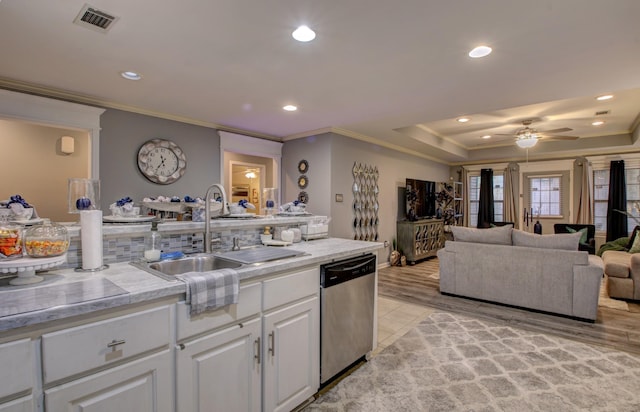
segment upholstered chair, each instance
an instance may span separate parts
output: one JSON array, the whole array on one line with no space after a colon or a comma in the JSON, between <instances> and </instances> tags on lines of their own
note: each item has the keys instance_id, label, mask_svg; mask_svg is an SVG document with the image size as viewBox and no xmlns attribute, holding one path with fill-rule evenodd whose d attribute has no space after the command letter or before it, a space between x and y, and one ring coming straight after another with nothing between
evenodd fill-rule
<instances>
[{"instance_id":1,"label":"upholstered chair","mask_svg":"<svg viewBox=\"0 0 640 412\"><path fill-rule=\"evenodd\" d=\"M579 250L586 251L590 254L595 254L595 225L589 224L581 224L559 223L555 223L554 226L554 233L569 233L582 232L583 234L580 240L579 246Z\"/></svg>"}]
</instances>

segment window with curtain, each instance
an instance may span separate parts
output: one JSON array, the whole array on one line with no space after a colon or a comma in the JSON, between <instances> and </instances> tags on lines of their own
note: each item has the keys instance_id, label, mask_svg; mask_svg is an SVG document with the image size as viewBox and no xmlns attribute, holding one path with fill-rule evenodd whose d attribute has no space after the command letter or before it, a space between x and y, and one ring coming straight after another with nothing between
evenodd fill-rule
<instances>
[{"instance_id":1,"label":"window with curtain","mask_svg":"<svg viewBox=\"0 0 640 412\"><path fill-rule=\"evenodd\" d=\"M480 174L469 175L468 195L469 203L469 227L476 227L479 207L480 187ZM500 222L504 221L503 203L504 197L504 175L501 173L497 174L494 170L493 181L494 209L494 221Z\"/></svg>"},{"instance_id":2,"label":"window with curtain","mask_svg":"<svg viewBox=\"0 0 640 412\"><path fill-rule=\"evenodd\" d=\"M596 231L607 231L607 213L609 189L609 169L593 170L593 183L594 223L596 227ZM640 168L626 168L625 171L627 203L627 212L634 217L628 217L628 222L627 227L631 230L639 223L635 218L640 219Z\"/></svg>"},{"instance_id":3,"label":"window with curtain","mask_svg":"<svg viewBox=\"0 0 640 412\"><path fill-rule=\"evenodd\" d=\"M555 176L529 176L529 182L530 200L529 209L533 211L533 217L545 217L558 218L562 217L562 176L557 175Z\"/></svg>"}]
</instances>

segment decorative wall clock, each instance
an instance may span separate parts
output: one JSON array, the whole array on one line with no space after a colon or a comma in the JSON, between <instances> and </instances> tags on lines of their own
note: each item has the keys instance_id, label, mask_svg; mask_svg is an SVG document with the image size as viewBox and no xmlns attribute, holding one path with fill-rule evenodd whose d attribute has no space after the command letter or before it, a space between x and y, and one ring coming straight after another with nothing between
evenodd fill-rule
<instances>
[{"instance_id":1,"label":"decorative wall clock","mask_svg":"<svg viewBox=\"0 0 640 412\"><path fill-rule=\"evenodd\" d=\"M178 180L185 172L187 163L185 154L179 146L172 141L161 139L151 139L143 144L139 149L137 157L139 170L149 181L159 184L170 184Z\"/></svg>"}]
</instances>

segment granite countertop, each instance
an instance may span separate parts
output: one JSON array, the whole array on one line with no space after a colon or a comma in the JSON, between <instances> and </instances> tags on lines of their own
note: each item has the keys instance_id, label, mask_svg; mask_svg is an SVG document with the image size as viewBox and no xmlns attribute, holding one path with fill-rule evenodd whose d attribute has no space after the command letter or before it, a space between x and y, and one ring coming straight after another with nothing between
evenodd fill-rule
<instances>
[{"instance_id":1,"label":"granite countertop","mask_svg":"<svg viewBox=\"0 0 640 412\"><path fill-rule=\"evenodd\" d=\"M184 283L178 280L168 281L126 263L110 264L108 269L95 273L77 272L72 269L53 270L37 273L46 279L40 283L24 286L0 286L0 332L72 317L102 310L174 296L184 301L186 289ZM247 266L237 269L241 281L243 281L310 265L318 265L349 256L370 252L383 248L383 243L364 242L338 238L328 238L292 244L289 248L304 252L304 255L278 261Z\"/></svg>"}]
</instances>

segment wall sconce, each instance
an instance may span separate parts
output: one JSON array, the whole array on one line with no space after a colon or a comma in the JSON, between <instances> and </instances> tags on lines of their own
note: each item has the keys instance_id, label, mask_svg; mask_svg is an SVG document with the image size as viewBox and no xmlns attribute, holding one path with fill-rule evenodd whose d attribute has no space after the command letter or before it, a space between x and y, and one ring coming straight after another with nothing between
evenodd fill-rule
<instances>
[{"instance_id":1,"label":"wall sconce","mask_svg":"<svg viewBox=\"0 0 640 412\"><path fill-rule=\"evenodd\" d=\"M74 153L74 138L70 136L63 136L61 139L61 152L64 154L69 155Z\"/></svg>"}]
</instances>

